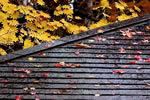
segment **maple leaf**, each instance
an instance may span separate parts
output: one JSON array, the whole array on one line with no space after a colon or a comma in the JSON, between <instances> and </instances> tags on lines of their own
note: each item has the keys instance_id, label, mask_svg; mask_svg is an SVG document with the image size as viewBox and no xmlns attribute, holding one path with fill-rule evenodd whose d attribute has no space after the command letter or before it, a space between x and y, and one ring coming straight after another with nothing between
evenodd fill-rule
<instances>
[{"instance_id":1,"label":"maple leaf","mask_svg":"<svg viewBox=\"0 0 150 100\"><path fill-rule=\"evenodd\" d=\"M92 47L86 44L80 43L82 44L77 44L74 46L79 47L85 47L89 48Z\"/></svg>"}]
</instances>

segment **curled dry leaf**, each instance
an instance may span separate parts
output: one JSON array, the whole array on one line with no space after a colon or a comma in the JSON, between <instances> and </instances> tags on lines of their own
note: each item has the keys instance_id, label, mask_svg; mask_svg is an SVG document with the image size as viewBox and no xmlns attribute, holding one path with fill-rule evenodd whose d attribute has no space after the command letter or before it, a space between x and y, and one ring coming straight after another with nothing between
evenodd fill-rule
<instances>
[{"instance_id":1,"label":"curled dry leaf","mask_svg":"<svg viewBox=\"0 0 150 100\"><path fill-rule=\"evenodd\" d=\"M140 51L136 51L137 54L142 54L142 52Z\"/></svg>"},{"instance_id":2,"label":"curled dry leaf","mask_svg":"<svg viewBox=\"0 0 150 100\"><path fill-rule=\"evenodd\" d=\"M96 57L104 57L104 55L102 54L96 54Z\"/></svg>"},{"instance_id":3,"label":"curled dry leaf","mask_svg":"<svg viewBox=\"0 0 150 100\"><path fill-rule=\"evenodd\" d=\"M94 94L94 96L98 97L99 96L101 95L99 94Z\"/></svg>"},{"instance_id":4,"label":"curled dry leaf","mask_svg":"<svg viewBox=\"0 0 150 100\"><path fill-rule=\"evenodd\" d=\"M28 60L31 61L35 61L35 58L31 57L29 57Z\"/></svg>"},{"instance_id":5,"label":"curled dry leaf","mask_svg":"<svg viewBox=\"0 0 150 100\"><path fill-rule=\"evenodd\" d=\"M37 93L35 91L31 91L30 93L31 95L35 95Z\"/></svg>"},{"instance_id":6,"label":"curled dry leaf","mask_svg":"<svg viewBox=\"0 0 150 100\"><path fill-rule=\"evenodd\" d=\"M44 52L40 51L40 56L44 56L46 54Z\"/></svg>"},{"instance_id":7,"label":"curled dry leaf","mask_svg":"<svg viewBox=\"0 0 150 100\"><path fill-rule=\"evenodd\" d=\"M46 74L41 74L42 77L48 77L48 74L44 73Z\"/></svg>"},{"instance_id":8,"label":"curled dry leaf","mask_svg":"<svg viewBox=\"0 0 150 100\"><path fill-rule=\"evenodd\" d=\"M134 61L132 61L128 63L132 64L136 64L138 62Z\"/></svg>"},{"instance_id":9,"label":"curled dry leaf","mask_svg":"<svg viewBox=\"0 0 150 100\"><path fill-rule=\"evenodd\" d=\"M50 48L52 46L48 44L45 45L46 48Z\"/></svg>"},{"instance_id":10,"label":"curled dry leaf","mask_svg":"<svg viewBox=\"0 0 150 100\"><path fill-rule=\"evenodd\" d=\"M66 75L66 77L71 78L72 76L73 75L70 74Z\"/></svg>"},{"instance_id":11,"label":"curled dry leaf","mask_svg":"<svg viewBox=\"0 0 150 100\"><path fill-rule=\"evenodd\" d=\"M86 44L80 43L82 44L77 44L74 46L79 47L85 47L89 48L92 47Z\"/></svg>"},{"instance_id":12,"label":"curled dry leaf","mask_svg":"<svg viewBox=\"0 0 150 100\"><path fill-rule=\"evenodd\" d=\"M15 95L15 100L22 100L23 98L23 96L21 95L17 95L16 97Z\"/></svg>"},{"instance_id":13,"label":"curled dry leaf","mask_svg":"<svg viewBox=\"0 0 150 100\"><path fill-rule=\"evenodd\" d=\"M126 72L120 69L116 69L118 70L113 70L112 73L115 74L122 74Z\"/></svg>"},{"instance_id":14,"label":"curled dry leaf","mask_svg":"<svg viewBox=\"0 0 150 100\"><path fill-rule=\"evenodd\" d=\"M121 48L118 50L122 53L125 53L127 51L123 48Z\"/></svg>"},{"instance_id":15,"label":"curled dry leaf","mask_svg":"<svg viewBox=\"0 0 150 100\"><path fill-rule=\"evenodd\" d=\"M128 66L124 66L121 68L128 68Z\"/></svg>"},{"instance_id":16,"label":"curled dry leaf","mask_svg":"<svg viewBox=\"0 0 150 100\"><path fill-rule=\"evenodd\" d=\"M150 87L150 83L148 83L144 86Z\"/></svg>"},{"instance_id":17,"label":"curled dry leaf","mask_svg":"<svg viewBox=\"0 0 150 100\"><path fill-rule=\"evenodd\" d=\"M104 38L98 37L93 38L97 41L99 41L103 39Z\"/></svg>"},{"instance_id":18,"label":"curled dry leaf","mask_svg":"<svg viewBox=\"0 0 150 100\"><path fill-rule=\"evenodd\" d=\"M147 58L147 59L143 61L148 62L150 63L150 58Z\"/></svg>"},{"instance_id":19,"label":"curled dry leaf","mask_svg":"<svg viewBox=\"0 0 150 100\"><path fill-rule=\"evenodd\" d=\"M74 54L79 55L81 53L79 51L75 51Z\"/></svg>"},{"instance_id":20,"label":"curled dry leaf","mask_svg":"<svg viewBox=\"0 0 150 100\"><path fill-rule=\"evenodd\" d=\"M138 55L136 55L135 58L139 61L143 61L143 59Z\"/></svg>"},{"instance_id":21,"label":"curled dry leaf","mask_svg":"<svg viewBox=\"0 0 150 100\"><path fill-rule=\"evenodd\" d=\"M65 66L65 62L58 62L60 63L57 63L53 66L57 67L60 67Z\"/></svg>"},{"instance_id":22,"label":"curled dry leaf","mask_svg":"<svg viewBox=\"0 0 150 100\"><path fill-rule=\"evenodd\" d=\"M1 80L1 82L6 83L9 81L7 80Z\"/></svg>"}]
</instances>

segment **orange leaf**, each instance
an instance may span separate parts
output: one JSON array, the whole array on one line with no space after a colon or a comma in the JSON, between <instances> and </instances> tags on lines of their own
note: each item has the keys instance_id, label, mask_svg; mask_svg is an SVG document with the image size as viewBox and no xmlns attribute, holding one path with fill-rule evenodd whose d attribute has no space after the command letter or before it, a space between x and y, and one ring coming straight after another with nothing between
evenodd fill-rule
<instances>
[{"instance_id":1,"label":"orange leaf","mask_svg":"<svg viewBox=\"0 0 150 100\"><path fill-rule=\"evenodd\" d=\"M136 61L132 61L128 63L135 64L136 64Z\"/></svg>"},{"instance_id":2,"label":"orange leaf","mask_svg":"<svg viewBox=\"0 0 150 100\"><path fill-rule=\"evenodd\" d=\"M65 63L64 62L61 62L57 63L53 66L57 67L61 67L65 65Z\"/></svg>"},{"instance_id":3,"label":"orange leaf","mask_svg":"<svg viewBox=\"0 0 150 100\"><path fill-rule=\"evenodd\" d=\"M77 44L74 46L79 47L85 47L90 48L90 46L86 44L80 43L82 44Z\"/></svg>"},{"instance_id":4,"label":"orange leaf","mask_svg":"<svg viewBox=\"0 0 150 100\"><path fill-rule=\"evenodd\" d=\"M118 69L117 70L113 70L112 73L115 74L121 74L125 73L125 71Z\"/></svg>"}]
</instances>

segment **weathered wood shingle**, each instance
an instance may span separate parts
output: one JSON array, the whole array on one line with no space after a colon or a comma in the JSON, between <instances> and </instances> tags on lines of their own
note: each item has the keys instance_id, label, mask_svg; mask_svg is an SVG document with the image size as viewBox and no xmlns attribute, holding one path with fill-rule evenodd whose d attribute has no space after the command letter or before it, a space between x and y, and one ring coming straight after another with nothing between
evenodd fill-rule
<instances>
[{"instance_id":1,"label":"weathered wood shingle","mask_svg":"<svg viewBox=\"0 0 150 100\"><path fill-rule=\"evenodd\" d=\"M24 50L12 53L2 57L0 57L1 62L0 67L0 100L8 100L15 99L16 96L20 95L26 100L38 98L42 100L51 99L83 99L112 100L150 100L150 61L149 62L150 54L150 45L148 40L150 40L150 31L145 28L150 25L150 15L144 15L136 18L106 26L80 34L67 37L63 38L59 40L54 43L47 43ZM131 28L133 33L135 33L132 38L128 38L121 34L120 30L125 30L129 28ZM78 47L75 45L81 43L86 44L91 47ZM61 62L66 64L57 68L55 64ZM103 35L96 32L100 29L105 30ZM45 47L47 44L51 46L50 48ZM41 50L44 55L39 54ZM142 61L140 58L137 57L142 57ZM28 59L31 58L31 60Z\"/></svg>"}]
</instances>

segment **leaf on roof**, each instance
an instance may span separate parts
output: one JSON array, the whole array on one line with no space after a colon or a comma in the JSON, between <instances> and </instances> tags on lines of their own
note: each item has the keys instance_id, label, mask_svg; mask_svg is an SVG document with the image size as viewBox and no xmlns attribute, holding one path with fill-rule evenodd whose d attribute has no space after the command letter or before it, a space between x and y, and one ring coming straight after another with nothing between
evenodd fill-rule
<instances>
[{"instance_id":1,"label":"leaf on roof","mask_svg":"<svg viewBox=\"0 0 150 100\"><path fill-rule=\"evenodd\" d=\"M116 69L118 70L113 70L112 73L115 74L122 74L126 72L120 69Z\"/></svg>"},{"instance_id":2,"label":"leaf on roof","mask_svg":"<svg viewBox=\"0 0 150 100\"><path fill-rule=\"evenodd\" d=\"M132 61L128 63L132 64L136 64L138 62L134 61Z\"/></svg>"},{"instance_id":3,"label":"leaf on roof","mask_svg":"<svg viewBox=\"0 0 150 100\"><path fill-rule=\"evenodd\" d=\"M56 67L60 67L65 66L65 62L59 62L53 65Z\"/></svg>"},{"instance_id":4,"label":"leaf on roof","mask_svg":"<svg viewBox=\"0 0 150 100\"><path fill-rule=\"evenodd\" d=\"M92 47L88 45L83 43L78 44L74 45L77 47L85 47L89 48Z\"/></svg>"},{"instance_id":5,"label":"leaf on roof","mask_svg":"<svg viewBox=\"0 0 150 100\"><path fill-rule=\"evenodd\" d=\"M121 48L119 49L120 53L125 53L127 51L123 48Z\"/></svg>"}]
</instances>

